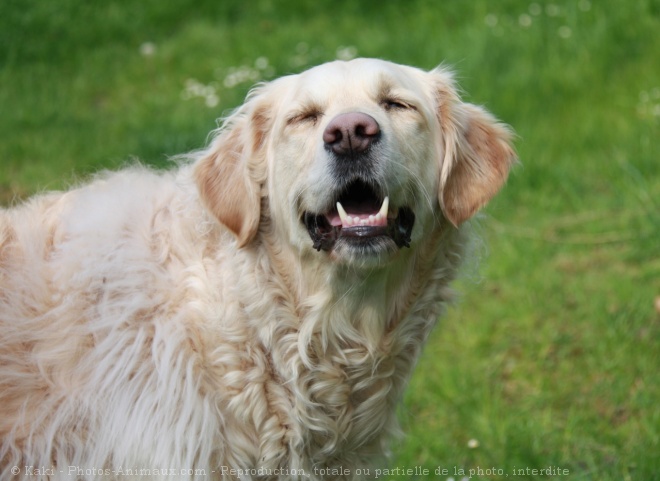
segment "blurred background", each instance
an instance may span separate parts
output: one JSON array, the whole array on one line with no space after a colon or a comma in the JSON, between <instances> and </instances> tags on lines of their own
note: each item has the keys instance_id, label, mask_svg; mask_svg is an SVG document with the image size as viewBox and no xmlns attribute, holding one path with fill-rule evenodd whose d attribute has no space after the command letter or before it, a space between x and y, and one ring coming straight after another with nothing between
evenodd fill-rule
<instances>
[{"instance_id":1,"label":"blurred background","mask_svg":"<svg viewBox=\"0 0 660 481\"><path fill-rule=\"evenodd\" d=\"M377 57L429 69L443 63L455 69L465 100L485 106L516 131L521 165L475 227L480 239L478 270L472 267L458 284L459 300L436 328L409 388L400 414L407 436L396 446L391 468L421 466L432 470L427 479L460 480L472 469L483 469L471 479L500 480L517 473L519 479L660 480L660 53L660 0L465 1L307 0L84 1L78 0L1 0L0 5L0 205L11 205L39 191L66 188L100 169L116 169L136 159L160 168L170 165L167 157L204 146L218 119L240 104L251 85L337 58ZM555 466L569 471L568 475L541 475L530 470ZM386 479L412 479L394 475Z\"/></svg>"}]
</instances>

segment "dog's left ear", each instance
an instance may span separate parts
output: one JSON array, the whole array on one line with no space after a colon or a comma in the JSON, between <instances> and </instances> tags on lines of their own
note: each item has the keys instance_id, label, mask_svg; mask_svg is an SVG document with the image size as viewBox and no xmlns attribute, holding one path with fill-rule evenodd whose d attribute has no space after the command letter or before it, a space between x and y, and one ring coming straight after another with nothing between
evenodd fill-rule
<instances>
[{"instance_id":1,"label":"dog's left ear","mask_svg":"<svg viewBox=\"0 0 660 481\"><path fill-rule=\"evenodd\" d=\"M208 149L203 154L194 167L194 174L201 198L205 205L218 220L222 224L236 236L239 248L247 245L255 236L259 228L261 196L261 186L264 182L265 162L265 142L269 121L268 109L264 102L259 102L259 95L253 94L251 99L227 119Z\"/></svg>"},{"instance_id":2,"label":"dog's left ear","mask_svg":"<svg viewBox=\"0 0 660 481\"><path fill-rule=\"evenodd\" d=\"M446 218L456 226L470 218L496 194L506 181L511 166L516 162L517 158L511 142L513 134L507 126L499 122L483 108L470 104L461 102L453 87L451 75L444 72L438 72L442 76L438 92L438 114L444 138L444 157L441 170L439 200Z\"/></svg>"}]
</instances>

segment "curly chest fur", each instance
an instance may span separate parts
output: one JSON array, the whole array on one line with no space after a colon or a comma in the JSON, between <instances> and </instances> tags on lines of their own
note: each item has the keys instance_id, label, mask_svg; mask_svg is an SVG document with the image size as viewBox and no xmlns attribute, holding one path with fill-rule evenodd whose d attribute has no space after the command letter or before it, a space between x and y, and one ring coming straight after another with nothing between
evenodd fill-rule
<instances>
[{"instance_id":1,"label":"curly chest fur","mask_svg":"<svg viewBox=\"0 0 660 481\"><path fill-rule=\"evenodd\" d=\"M237 467L305 469L308 474L316 467L331 467L340 465L369 466L388 455L388 442L398 434L396 407L426 339L450 294L447 285L454 272L450 271L428 271L406 286L406 296L392 292L393 299L415 299L400 305L374 290L372 295L351 296L352 301L327 293L310 295L304 301L296 300L278 276L257 274L260 279L269 279L268 295L236 307L232 319L223 323L222 341L212 352L212 369L215 387L224 412L232 414L225 419L225 438L232 441L226 447L224 459ZM231 288L234 293L246 288L254 278L247 273Z\"/></svg>"},{"instance_id":2,"label":"curly chest fur","mask_svg":"<svg viewBox=\"0 0 660 481\"><path fill-rule=\"evenodd\" d=\"M384 337L382 351L372 353L363 345L339 343L340 349L328 346L321 352L308 352L302 356L297 351L297 345L286 346L287 339L277 341L282 349L268 352L259 341L257 336L242 346L241 355L232 357L232 361L222 360L222 403L235 418L226 422L225 428L236 433L226 432L226 439L235 441L237 436L246 436L246 425L259 442L245 445L253 447L247 460L244 455L226 457L229 462L245 463L249 459L250 466L271 468L282 467L296 467L309 470L314 465L329 467L350 461L354 465L366 465L386 453L387 446L385 441L398 432L395 409L418 353L418 349L395 343L390 335ZM433 325L420 326L419 336ZM321 338L315 338L314 350L322 344ZM284 364L272 359L279 356L286 358ZM241 443L231 443L232 449Z\"/></svg>"}]
</instances>

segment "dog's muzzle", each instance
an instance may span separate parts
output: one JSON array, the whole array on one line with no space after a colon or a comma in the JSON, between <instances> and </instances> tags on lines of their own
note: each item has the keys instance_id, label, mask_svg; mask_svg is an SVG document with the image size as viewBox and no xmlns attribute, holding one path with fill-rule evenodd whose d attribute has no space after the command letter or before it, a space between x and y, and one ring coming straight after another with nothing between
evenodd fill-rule
<instances>
[{"instance_id":1,"label":"dog's muzzle","mask_svg":"<svg viewBox=\"0 0 660 481\"><path fill-rule=\"evenodd\" d=\"M316 250L332 251L339 241L349 248L358 248L359 255L379 254L384 250L388 251L410 246L412 231L415 219L414 213L410 208L391 205L390 201L373 176L374 167L378 157L376 153L382 134L379 124L372 116L360 112L351 112L338 115L330 121L324 130L322 138L325 149L333 160L333 172L339 189L327 209L322 212L304 212L302 220L308 231Z\"/></svg>"}]
</instances>

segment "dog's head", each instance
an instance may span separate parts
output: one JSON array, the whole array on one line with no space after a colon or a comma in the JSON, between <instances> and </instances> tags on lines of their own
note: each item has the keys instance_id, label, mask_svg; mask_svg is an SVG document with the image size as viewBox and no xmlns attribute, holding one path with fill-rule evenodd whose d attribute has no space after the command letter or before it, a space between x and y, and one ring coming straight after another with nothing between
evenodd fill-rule
<instances>
[{"instance_id":1,"label":"dog's head","mask_svg":"<svg viewBox=\"0 0 660 481\"><path fill-rule=\"evenodd\" d=\"M374 59L358 59L347 62L335 61L255 88L241 108L228 118L204 156L197 162L195 174L203 201L218 220L237 236L239 246L247 246L258 234L263 205L269 208L270 222L277 235L300 252L316 250L337 262L355 264L384 264L401 250L418 245L438 226L457 227L489 201L505 181L516 156L510 144L511 132L482 108L462 102L456 92L451 73L441 68L429 72Z\"/></svg>"}]
</instances>

